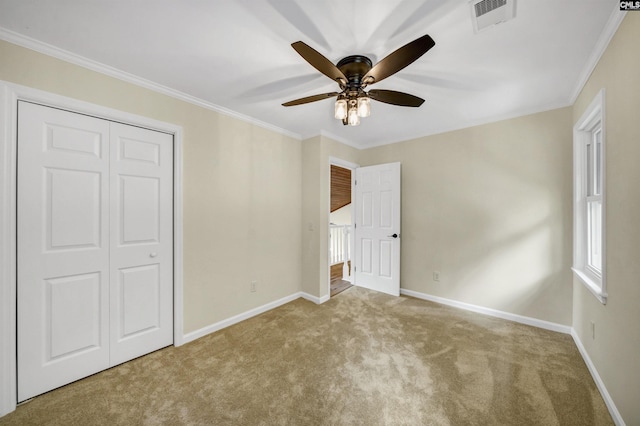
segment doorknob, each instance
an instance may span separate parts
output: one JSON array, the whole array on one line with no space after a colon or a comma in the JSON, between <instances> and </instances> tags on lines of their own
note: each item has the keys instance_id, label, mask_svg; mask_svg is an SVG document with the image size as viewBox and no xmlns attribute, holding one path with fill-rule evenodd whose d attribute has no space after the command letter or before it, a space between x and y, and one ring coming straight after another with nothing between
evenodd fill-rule
<instances>
[{"instance_id":1,"label":"doorknob","mask_svg":"<svg viewBox=\"0 0 640 426\"><path fill-rule=\"evenodd\" d=\"M388 237L393 238L398 238L399 236L399 235L395 233L391 235L388 235Z\"/></svg>"},{"instance_id":2,"label":"doorknob","mask_svg":"<svg viewBox=\"0 0 640 426\"><path fill-rule=\"evenodd\" d=\"M157 257L157 253L155 252L151 252L149 256L152 258L153 258Z\"/></svg>"}]
</instances>

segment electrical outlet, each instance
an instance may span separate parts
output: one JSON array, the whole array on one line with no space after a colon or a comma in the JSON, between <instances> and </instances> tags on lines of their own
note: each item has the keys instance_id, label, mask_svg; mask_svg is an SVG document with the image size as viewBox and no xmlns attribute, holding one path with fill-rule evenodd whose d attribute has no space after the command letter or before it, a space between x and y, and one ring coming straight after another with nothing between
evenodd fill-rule
<instances>
[{"instance_id":1,"label":"electrical outlet","mask_svg":"<svg viewBox=\"0 0 640 426\"><path fill-rule=\"evenodd\" d=\"M595 339L595 321L591 321L591 325L592 339Z\"/></svg>"},{"instance_id":2,"label":"electrical outlet","mask_svg":"<svg viewBox=\"0 0 640 426\"><path fill-rule=\"evenodd\" d=\"M250 292L256 292L257 290L257 281L251 281L250 288Z\"/></svg>"},{"instance_id":3,"label":"electrical outlet","mask_svg":"<svg viewBox=\"0 0 640 426\"><path fill-rule=\"evenodd\" d=\"M434 271L433 274L433 280L437 282L440 281L440 272L438 271Z\"/></svg>"}]
</instances>

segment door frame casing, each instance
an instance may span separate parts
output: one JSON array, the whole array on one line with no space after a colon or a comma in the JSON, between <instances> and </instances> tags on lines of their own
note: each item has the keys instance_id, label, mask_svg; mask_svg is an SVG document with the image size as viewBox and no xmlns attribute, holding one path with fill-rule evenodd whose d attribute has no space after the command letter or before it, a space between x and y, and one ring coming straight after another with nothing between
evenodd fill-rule
<instances>
[{"instance_id":1,"label":"door frame casing","mask_svg":"<svg viewBox=\"0 0 640 426\"><path fill-rule=\"evenodd\" d=\"M352 255L355 253L355 208L355 170L360 167L358 164L354 163L334 157L329 157L329 180L327 206L327 223L330 223L331 205L331 165L332 165L351 170L351 203L352 207L351 222L352 235L350 248ZM327 253L327 264L326 266L328 271L327 282L327 293L329 299L330 297L331 291L330 256L329 251ZM330 228L327 226L327 244L328 250L330 250ZM351 275L352 279L351 285L357 285L355 275L353 272ZM353 260L351 260L352 268L354 264Z\"/></svg>"},{"instance_id":2,"label":"door frame casing","mask_svg":"<svg viewBox=\"0 0 640 426\"><path fill-rule=\"evenodd\" d=\"M174 266L173 287L173 327L174 347L184 344L183 325L183 244L182 137L183 131L181 126L164 122L20 85L0 80L0 418L16 409L17 401L17 361L16 357L17 337L17 309L16 233L17 185L17 111L18 101L26 101L99 118L154 130L173 135L174 156L173 173L173 229L174 235L173 258Z\"/></svg>"}]
</instances>

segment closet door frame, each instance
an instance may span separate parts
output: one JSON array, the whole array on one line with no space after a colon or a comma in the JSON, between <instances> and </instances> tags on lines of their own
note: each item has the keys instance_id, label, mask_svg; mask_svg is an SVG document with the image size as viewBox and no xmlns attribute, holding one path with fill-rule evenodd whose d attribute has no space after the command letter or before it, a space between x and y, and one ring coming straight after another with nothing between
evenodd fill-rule
<instances>
[{"instance_id":1,"label":"closet door frame","mask_svg":"<svg viewBox=\"0 0 640 426\"><path fill-rule=\"evenodd\" d=\"M174 346L180 346L185 343L183 331L183 253L182 138L182 127L180 126L58 95L0 80L0 417L15 410L17 401L17 361L16 357L17 337L16 327L17 321L16 303L17 285L16 265L17 257L16 253L17 165L17 115L18 101L25 101L117 122L167 133L173 136L174 161L173 166L173 226L174 230L173 247L174 265L173 286L173 334Z\"/></svg>"}]
</instances>

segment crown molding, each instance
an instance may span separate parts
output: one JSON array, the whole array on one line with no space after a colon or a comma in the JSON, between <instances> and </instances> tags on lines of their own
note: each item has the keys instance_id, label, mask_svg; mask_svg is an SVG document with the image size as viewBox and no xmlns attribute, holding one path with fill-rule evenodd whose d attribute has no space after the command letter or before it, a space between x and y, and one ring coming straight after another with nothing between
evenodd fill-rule
<instances>
[{"instance_id":1,"label":"crown molding","mask_svg":"<svg viewBox=\"0 0 640 426\"><path fill-rule=\"evenodd\" d=\"M459 126L445 126L433 129L432 131L407 139L393 139L370 144L366 146L360 145L350 140L335 135L323 130L318 133L303 137L303 141L317 136L325 137L354 148L358 150L364 150L394 144L414 141L419 139L456 131L475 127L483 125L496 123L507 120L523 117L534 114L541 113L570 106L573 104L566 101L557 101L548 104L524 108L503 114L494 115L471 121Z\"/></svg>"},{"instance_id":2,"label":"crown molding","mask_svg":"<svg viewBox=\"0 0 640 426\"><path fill-rule=\"evenodd\" d=\"M364 146L346 138L329 133L325 130L309 135L301 135L201 99L98 62L4 28L0 27L0 39L79 66L171 97L197 106L229 116L298 140L304 140L317 136L323 136L359 150L367 149L385 145L403 142L494 122L568 106L573 105L624 18L627 12L621 11L616 7L612 12L591 54L578 78L575 86L566 102L556 102L551 104L515 111L505 114L484 118L459 126L454 126L437 129L420 136L407 139L385 141Z\"/></svg>"},{"instance_id":3,"label":"crown molding","mask_svg":"<svg viewBox=\"0 0 640 426\"><path fill-rule=\"evenodd\" d=\"M470 121L458 126L445 126L433 129L433 131L408 139L403 139L387 141L372 144L363 149L367 149L399 143L415 141L419 139L438 135L471 128L483 125L498 123L502 121L524 117L535 114L555 110L573 105L564 101L557 101L548 104L524 108L512 111L508 113L494 115Z\"/></svg>"},{"instance_id":4,"label":"crown molding","mask_svg":"<svg viewBox=\"0 0 640 426\"><path fill-rule=\"evenodd\" d=\"M316 136L318 135L332 140L343 144L349 146L358 150L361 150L365 148L351 140L348 139L331 133L324 130L321 130Z\"/></svg>"},{"instance_id":5,"label":"crown molding","mask_svg":"<svg viewBox=\"0 0 640 426\"><path fill-rule=\"evenodd\" d=\"M620 25L626 15L627 11L619 11L617 1L615 7L610 16L591 54L578 78L576 85L573 90L570 97L569 102L572 106L574 104L609 44Z\"/></svg>"},{"instance_id":6,"label":"crown molding","mask_svg":"<svg viewBox=\"0 0 640 426\"><path fill-rule=\"evenodd\" d=\"M60 48L26 36L10 30L0 27L0 39L8 42L79 66L120 80L179 100L244 121L262 128L276 132L293 138L297 140L302 140L301 135L259 120L218 105L132 74L93 60L84 57Z\"/></svg>"}]
</instances>

